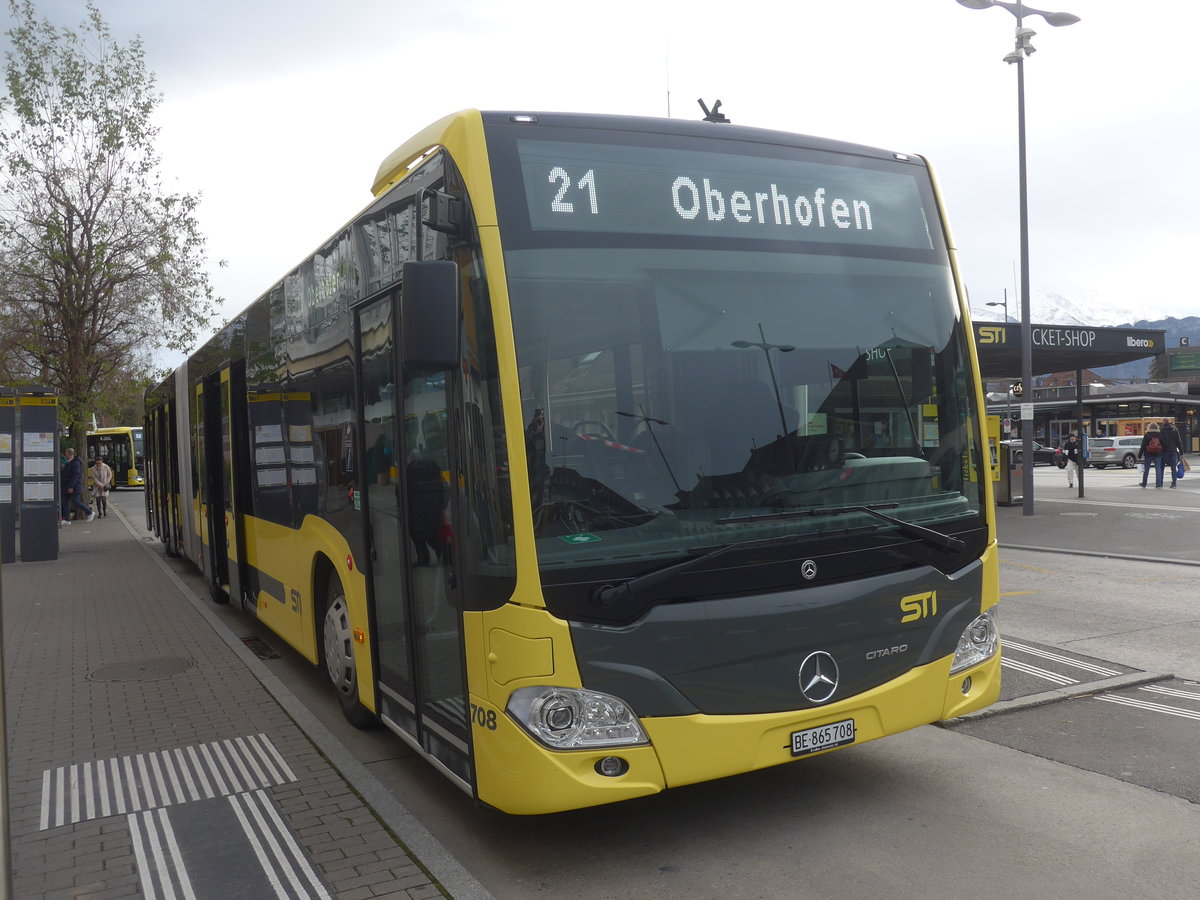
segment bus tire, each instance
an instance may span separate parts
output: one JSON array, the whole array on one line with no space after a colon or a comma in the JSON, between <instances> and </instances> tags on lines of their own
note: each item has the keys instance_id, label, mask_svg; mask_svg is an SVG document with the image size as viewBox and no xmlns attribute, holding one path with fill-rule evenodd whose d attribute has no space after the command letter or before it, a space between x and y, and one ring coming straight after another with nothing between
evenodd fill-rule
<instances>
[{"instance_id":1,"label":"bus tire","mask_svg":"<svg viewBox=\"0 0 1200 900\"><path fill-rule=\"evenodd\" d=\"M377 723L376 716L358 700L358 684L353 652L353 638L347 602L340 580L335 574L329 578L326 592L325 611L321 624L321 654L326 674L337 694L343 714L349 723L358 728L369 728Z\"/></svg>"}]
</instances>

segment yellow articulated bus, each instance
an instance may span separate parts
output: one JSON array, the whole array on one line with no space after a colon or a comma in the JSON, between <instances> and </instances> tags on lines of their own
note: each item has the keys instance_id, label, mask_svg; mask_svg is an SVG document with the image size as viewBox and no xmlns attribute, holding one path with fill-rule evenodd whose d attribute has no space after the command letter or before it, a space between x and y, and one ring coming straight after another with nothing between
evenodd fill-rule
<instances>
[{"instance_id":1,"label":"yellow articulated bus","mask_svg":"<svg viewBox=\"0 0 1200 900\"><path fill-rule=\"evenodd\" d=\"M602 804L793 761L977 710L999 695L998 566L981 385L955 253L929 165L919 156L728 124L589 115L462 111L425 128L381 164L370 203L146 396L150 519L170 553L190 557L207 575L214 600L239 605L326 672L351 722L382 722L479 803L515 814L537 814Z\"/></svg>"},{"instance_id":2,"label":"yellow articulated bus","mask_svg":"<svg viewBox=\"0 0 1200 900\"><path fill-rule=\"evenodd\" d=\"M87 461L89 466L99 455L114 472L113 488L144 486L144 451L142 426L118 426L95 429L86 433Z\"/></svg>"}]
</instances>

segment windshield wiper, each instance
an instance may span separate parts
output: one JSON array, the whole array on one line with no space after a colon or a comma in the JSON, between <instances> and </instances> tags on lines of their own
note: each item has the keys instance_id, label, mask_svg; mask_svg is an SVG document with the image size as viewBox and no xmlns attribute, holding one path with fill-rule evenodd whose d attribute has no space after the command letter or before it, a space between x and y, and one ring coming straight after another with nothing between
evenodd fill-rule
<instances>
[{"instance_id":1,"label":"windshield wiper","mask_svg":"<svg viewBox=\"0 0 1200 900\"><path fill-rule=\"evenodd\" d=\"M819 516L831 516L854 512L865 513L894 525L910 536L924 540L937 548L949 551L957 551L965 548L965 543L960 539L927 527L915 524L884 513L879 510L898 508L899 504L892 502L870 505L856 505L785 511L726 518L717 520L716 524L734 524L767 520Z\"/></svg>"},{"instance_id":2,"label":"windshield wiper","mask_svg":"<svg viewBox=\"0 0 1200 900\"><path fill-rule=\"evenodd\" d=\"M594 587L591 593L593 601L602 606L609 606L617 602L631 600L639 592L680 575L706 562L733 551L793 542L805 537L804 535L786 535L769 538L749 539L735 542L712 549L697 556L635 577L619 585L605 584Z\"/></svg>"}]
</instances>

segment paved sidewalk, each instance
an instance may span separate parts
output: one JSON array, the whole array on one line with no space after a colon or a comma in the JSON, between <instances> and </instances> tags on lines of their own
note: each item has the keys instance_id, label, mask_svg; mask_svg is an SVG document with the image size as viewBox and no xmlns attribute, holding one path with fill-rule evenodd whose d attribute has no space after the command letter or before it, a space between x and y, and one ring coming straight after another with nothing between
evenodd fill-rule
<instances>
[{"instance_id":1,"label":"paved sidewalk","mask_svg":"<svg viewBox=\"0 0 1200 900\"><path fill-rule=\"evenodd\" d=\"M336 898L340 900L486 896L432 837L401 808L381 811L364 803L371 790L348 783L332 740L272 678L139 539L110 505L109 517L60 529L60 559L2 567L4 654L14 896L23 900L62 898Z\"/></svg>"}]
</instances>

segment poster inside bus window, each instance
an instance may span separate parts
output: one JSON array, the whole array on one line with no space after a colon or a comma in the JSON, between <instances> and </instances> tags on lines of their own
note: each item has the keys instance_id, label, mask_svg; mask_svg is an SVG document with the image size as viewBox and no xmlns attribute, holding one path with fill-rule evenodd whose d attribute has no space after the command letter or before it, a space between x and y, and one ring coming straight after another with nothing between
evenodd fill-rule
<instances>
[{"instance_id":1,"label":"poster inside bus window","mask_svg":"<svg viewBox=\"0 0 1200 900\"><path fill-rule=\"evenodd\" d=\"M282 444L274 446L258 447L255 452L256 465L261 466L276 466L285 464L285 456Z\"/></svg>"},{"instance_id":2,"label":"poster inside bus window","mask_svg":"<svg viewBox=\"0 0 1200 900\"><path fill-rule=\"evenodd\" d=\"M255 442L259 444L282 442L282 426L278 424L260 425L255 426Z\"/></svg>"}]
</instances>

